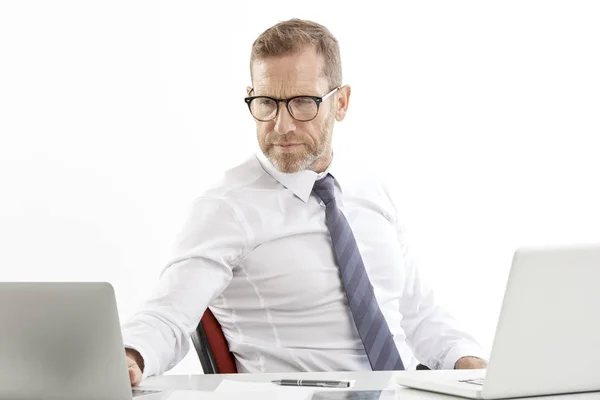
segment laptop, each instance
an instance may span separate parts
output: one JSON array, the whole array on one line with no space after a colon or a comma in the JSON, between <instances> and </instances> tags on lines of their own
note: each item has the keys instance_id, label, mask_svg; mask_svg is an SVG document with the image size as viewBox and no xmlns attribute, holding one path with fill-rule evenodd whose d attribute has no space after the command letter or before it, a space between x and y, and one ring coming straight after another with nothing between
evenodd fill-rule
<instances>
[{"instance_id":1,"label":"laptop","mask_svg":"<svg viewBox=\"0 0 600 400\"><path fill-rule=\"evenodd\" d=\"M113 286L107 283L0 283L0 399L131 400L134 395L130 385ZM166 398L166 394L155 391L141 391L138 398L146 400Z\"/></svg>"},{"instance_id":2,"label":"laptop","mask_svg":"<svg viewBox=\"0 0 600 400\"><path fill-rule=\"evenodd\" d=\"M398 384L412 388L478 399L495 399L584 392L600 391L600 379L598 364L600 357L600 319L597 314L600 303L600 244L572 246L519 248L514 255L487 369L474 371L463 379L449 378L447 371L412 371L408 373L399 373L395 379Z\"/></svg>"}]
</instances>

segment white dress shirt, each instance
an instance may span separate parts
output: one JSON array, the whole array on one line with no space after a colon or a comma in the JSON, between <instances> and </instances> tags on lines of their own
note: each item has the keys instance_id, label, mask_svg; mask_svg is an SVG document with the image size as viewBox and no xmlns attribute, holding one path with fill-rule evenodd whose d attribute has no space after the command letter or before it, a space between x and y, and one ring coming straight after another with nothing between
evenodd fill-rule
<instances>
[{"instance_id":1,"label":"white dress shirt","mask_svg":"<svg viewBox=\"0 0 600 400\"><path fill-rule=\"evenodd\" d=\"M144 376L161 374L175 366L190 350L190 338L208 305L221 325L239 372L261 372L367 370L371 368L353 320L335 260L330 236L325 223L325 206L311 191L315 181L330 172L336 180L336 198L352 229L378 302L406 367L411 368L420 362L434 369L451 369L459 358L467 355L483 357L482 350L471 336L457 328L453 320L434 299L431 289L422 278L403 241L401 223L394 205L383 184L372 177L337 170L334 162L323 175L308 170L290 174L280 173L260 152L242 164L226 172L220 183L197 199L177 241L173 258L162 273L153 295L123 326L124 346L138 350L145 362Z\"/></svg>"}]
</instances>

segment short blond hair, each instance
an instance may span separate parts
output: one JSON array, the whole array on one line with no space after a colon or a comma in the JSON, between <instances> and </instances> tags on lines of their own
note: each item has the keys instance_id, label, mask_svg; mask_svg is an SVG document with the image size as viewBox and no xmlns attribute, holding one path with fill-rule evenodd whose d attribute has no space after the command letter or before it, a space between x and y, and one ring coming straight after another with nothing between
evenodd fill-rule
<instances>
[{"instance_id":1,"label":"short blond hair","mask_svg":"<svg viewBox=\"0 0 600 400\"><path fill-rule=\"evenodd\" d=\"M311 21L294 18L277 24L264 31L253 43L250 61L251 72L254 61L263 59L291 54L301 51L309 46L313 46L319 55L323 56L324 64L322 73L329 81L331 88L342 86L342 72L340 52L338 41L325 26Z\"/></svg>"}]
</instances>

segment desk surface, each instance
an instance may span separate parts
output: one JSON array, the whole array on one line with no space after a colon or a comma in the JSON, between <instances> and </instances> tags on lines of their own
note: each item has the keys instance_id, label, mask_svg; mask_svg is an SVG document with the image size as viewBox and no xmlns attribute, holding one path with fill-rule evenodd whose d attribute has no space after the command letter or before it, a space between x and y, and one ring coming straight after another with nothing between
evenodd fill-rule
<instances>
[{"instance_id":1,"label":"desk surface","mask_svg":"<svg viewBox=\"0 0 600 400\"><path fill-rule=\"evenodd\" d=\"M355 380L352 390L394 390L396 394L394 398L406 400L448 400L457 399L456 397L410 389L396 384L394 377L398 374L414 374L431 373L442 374L450 378L461 379L472 377L482 371L456 370L446 371L388 371L330 372L302 373L271 373L249 374L218 374L196 375L170 375L156 376L145 379L139 387L140 389L161 390L195 390L214 391L223 379L253 382L266 382L278 379L320 379L343 380ZM567 395L545 396L543 400L600 400L600 392Z\"/></svg>"},{"instance_id":2,"label":"desk surface","mask_svg":"<svg viewBox=\"0 0 600 400\"><path fill-rule=\"evenodd\" d=\"M211 391L217 388L220 382L224 379L253 382L268 382L272 380L283 379L317 379L340 380L354 380L356 381L352 389L359 390L381 390L389 387L394 384L392 377L398 372L384 371L373 372L369 371L367 372L337 372L293 373L225 374L189 375L170 375L156 376L145 379L140 386L141 389L204 390Z\"/></svg>"}]
</instances>

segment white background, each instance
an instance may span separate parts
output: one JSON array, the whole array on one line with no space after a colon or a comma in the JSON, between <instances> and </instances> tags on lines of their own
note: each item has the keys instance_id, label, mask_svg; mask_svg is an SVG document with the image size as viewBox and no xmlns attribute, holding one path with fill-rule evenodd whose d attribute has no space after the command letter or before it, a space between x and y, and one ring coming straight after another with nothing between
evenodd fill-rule
<instances>
[{"instance_id":1,"label":"white background","mask_svg":"<svg viewBox=\"0 0 600 400\"><path fill-rule=\"evenodd\" d=\"M512 254L517 245L600 241L599 145L600 75L600 3L589 1L422 1L406 3L373 1L351 3L347 1L145 2L5 1L0 6L0 280L101 280L113 283L122 319L126 319L152 290L192 200L220 173L255 151L254 124L242 99L249 81L248 62L252 41L269 26L292 17L309 18L328 26L341 43L345 83L353 88L348 118L335 128L335 149L344 158L379 172L388 184L406 220L409 234L423 269L436 287L442 300L489 351ZM172 373L198 373L201 369L193 351Z\"/></svg>"}]
</instances>

